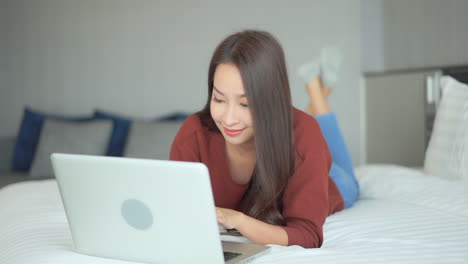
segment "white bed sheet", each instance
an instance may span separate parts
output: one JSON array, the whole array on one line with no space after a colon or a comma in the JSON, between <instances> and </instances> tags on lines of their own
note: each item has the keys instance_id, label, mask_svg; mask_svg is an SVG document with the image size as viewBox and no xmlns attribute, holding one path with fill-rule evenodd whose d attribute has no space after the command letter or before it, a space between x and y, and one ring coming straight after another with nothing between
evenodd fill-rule
<instances>
[{"instance_id":1,"label":"white bed sheet","mask_svg":"<svg viewBox=\"0 0 468 264\"><path fill-rule=\"evenodd\" d=\"M307 249L297 246L285 247L272 245L272 252L257 259L252 263L361 263L365 262L380 263L468 263L468 188L464 185L428 176L419 171L401 167L385 165L359 167L356 172L361 186L361 197L353 207L328 217L324 227L325 241L320 249ZM55 180L37 182L26 182L8 186L0 191L0 262L5 264L14 263L132 263L125 261L113 260L78 254L72 251L72 242L66 218ZM222 236L223 240L245 241L245 239L227 236Z\"/></svg>"}]
</instances>

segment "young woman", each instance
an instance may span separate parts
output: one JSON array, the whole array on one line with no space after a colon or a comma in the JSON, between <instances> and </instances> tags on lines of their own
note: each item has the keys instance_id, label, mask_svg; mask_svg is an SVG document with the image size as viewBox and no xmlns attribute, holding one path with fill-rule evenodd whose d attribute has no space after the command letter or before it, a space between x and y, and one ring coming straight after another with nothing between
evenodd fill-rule
<instances>
[{"instance_id":1,"label":"young woman","mask_svg":"<svg viewBox=\"0 0 468 264\"><path fill-rule=\"evenodd\" d=\"M170 155L171 160L202 162L208 167L217 211L218 223L228 229L237 229L242 235L258 244L299 245L307 248L320 247L323 240L323 224L328 215L344 208L346 200L341 189L353 188L336 186L342 182L356 184L344 142L329 142L330 147L337 145L338 149L330 154L326 139L335 140L341 136L334 117L324 105L328 107L319 78L314 79L308 86L313 106L309 107L310 112L325 120L324 132L332 135L323 137L319 124L313 116L292 107L290 91L283 50L274 37L266 32L249 30L230 35L218 45L211 60L208 75L208 99L204 109L186 119L174 140ZM343 159L332 161L332 155Z\"/></svg>"}]
</instances>

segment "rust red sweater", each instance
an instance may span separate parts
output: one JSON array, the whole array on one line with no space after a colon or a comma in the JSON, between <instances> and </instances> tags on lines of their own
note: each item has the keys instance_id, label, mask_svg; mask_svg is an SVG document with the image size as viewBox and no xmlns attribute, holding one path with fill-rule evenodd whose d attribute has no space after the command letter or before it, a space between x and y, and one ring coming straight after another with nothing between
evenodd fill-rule
<instances>
[{"instance_id":1,"label":"rust red sweater","mask_svg":"<svg viewBox=\"0 0 468 264\"><path fill-rule=\"evenodd\" d=\"M283 195L283 209L282 214L286 221L286 225L282 226L288 234L288 245L299 245L306 248L320 247L323 241L323 226L325 219L329 214L343 209L344 202L334 182L328 175L331 164L331 156L318 124L314 118L299 110L294 108L294 130L296 154L296 171L291 177ZM238 184L231 177L227 159L224 138L220 132L210 131L203 127L198 116L192 115L184 123L175 138L170 153L170 160L201 162L205 164L209 170L215 205L219 207L237 210L241 200L248 187L248 184Z\"/></svg>"}]
</instances>

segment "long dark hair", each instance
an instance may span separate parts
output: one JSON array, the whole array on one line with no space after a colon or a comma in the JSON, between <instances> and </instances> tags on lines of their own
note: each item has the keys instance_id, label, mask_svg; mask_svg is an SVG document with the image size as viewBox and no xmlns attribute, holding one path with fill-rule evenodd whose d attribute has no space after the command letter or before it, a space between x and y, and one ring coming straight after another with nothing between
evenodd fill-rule
<instances>
[{"instance_id":1,"label":"long dark hair","mask_svg":"<svg viewBox=\"0 0 468 264\"><path fill-rule=\"evenodd\" d=\"M289 84L283 51L281 45L270 33L262 31L247 30L230 35L217 46L210 63L208 75L208 99L206 105L198 114L204 126L210 130L219 130L210 115L210 102L212 97L214 76L216 68L219 64L227 63L235 65L239 69L253 120L256 155L256 163L250 185L241 202L241 210L248 215L257 219L276 225L284 225L282 214L282 195L290 177L294 171L294 159L293 112Z\"/></svg>"}]
</instances>

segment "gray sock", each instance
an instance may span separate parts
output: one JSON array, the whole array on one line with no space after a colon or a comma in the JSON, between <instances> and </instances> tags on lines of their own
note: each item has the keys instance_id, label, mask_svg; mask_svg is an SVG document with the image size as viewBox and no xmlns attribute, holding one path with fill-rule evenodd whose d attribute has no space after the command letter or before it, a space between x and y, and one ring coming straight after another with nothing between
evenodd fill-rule
<instances>
[{"instance_id":1,"label":"gray sock","mask_svg":"<svg viewBox=\"0 0 468 264\"><path fill-rule=\"evenodd\" d=\"M298 71L298 74L304 82L308 83L316 77L321 76L324 86L330 88L336 88L336 84L338 80L339 72L340 67L342 62L342 56L341 52L337 47L333 47L329 46L329 47L322 48L319 58L312 61L301 66Z\"/></svg>"},{"instance_id":2,"label":"gray sock","mask_svg":"<svg viewBox=\"0 0 468 264\"><path fill-rule=\"evenodd\" d=\"M333 47L329 46L322 49L320 57L321 67L321 76L325 87L331 88L335 88L339 77L339 70L343 60L341 51L337 47Z\"/></svg>"}]
</instances>

